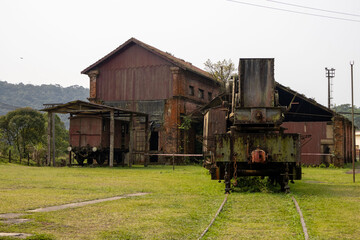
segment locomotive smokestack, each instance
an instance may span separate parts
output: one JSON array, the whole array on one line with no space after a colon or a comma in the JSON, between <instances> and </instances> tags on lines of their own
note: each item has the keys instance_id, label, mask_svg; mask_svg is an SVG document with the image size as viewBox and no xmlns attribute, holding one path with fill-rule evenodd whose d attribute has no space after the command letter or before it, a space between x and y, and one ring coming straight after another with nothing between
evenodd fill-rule
<instances>
[{"instance_id":1,"label":"locomotive smokestack","mask_svg":"<svg viewBox=\"0 0 360 240\"><path fill-rule=\"evenodd\" d=\"M275 87L274 74L274 59L257 59L240 59L239 66L239 70L240 82L239 86L240 98L240 107L274 107L274 91Z\"/></svg>"}]
</instances>

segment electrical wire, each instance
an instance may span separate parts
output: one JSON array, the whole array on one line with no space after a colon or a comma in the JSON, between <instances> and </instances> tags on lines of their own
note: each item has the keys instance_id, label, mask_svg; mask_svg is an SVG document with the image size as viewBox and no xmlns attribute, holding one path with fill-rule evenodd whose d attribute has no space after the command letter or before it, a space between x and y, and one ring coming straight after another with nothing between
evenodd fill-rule
<instances>
[{"instance_id":1,"label":"electrical wire","mask_svg":"<svg viewBox=\"0 0 360 240\"><path fill-rule=\"evenodd\" d=\"M315 14L303 12L296 11L285 9L273 7L262 5L250 3L240 1L236 0L227 0L227 1L236 3L246 5L269 9L281 11L288 12L305 15L320 17L332 19L348 21L355 22L360 22L360 20L350 19L346 18L334 17L325 15Z\"/></svg>"},{"instance_id":2,"label":"electrical wire","mask_svg":"<svg viewBox=\"0 0 360 240\"><path fill-rule=\"evenodd\" d=\"M267 0L267 1L285 5L297 7L307 9L319 11L325 12L338 14L351 16L360 17L360 15L358 14L356 14L341 12L329 10L324 9L316 8L305 6L294 4L288 3L272 0Z\"/></svg>"}]
</instances>

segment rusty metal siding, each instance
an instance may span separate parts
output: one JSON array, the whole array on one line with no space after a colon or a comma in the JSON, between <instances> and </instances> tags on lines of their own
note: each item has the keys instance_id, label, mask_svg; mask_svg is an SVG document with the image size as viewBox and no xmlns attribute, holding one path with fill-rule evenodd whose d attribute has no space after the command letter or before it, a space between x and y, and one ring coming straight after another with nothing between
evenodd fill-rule
<instances>
[{"instance_id":1,"label":"rusty metal siding","mask_svg":"<svg viewBox=\"0 0 360 240\"><path fill-rule=\"evenodd\" d=\"M101 118L95 117L83 117L79 116L81 117L75 117L70 119L70 127L69 131L70 139L70 145L73 146L79 146L83 147L87 145L88 144L91 146L97 146L97 147L101 146L102 133L101 129L102 127L102 123Z\"/></svg>"},{"instance_id":2,"label":"rusty metal siding","mask_svg":"<svg viewBox=\"0 0 360 240\"><path fill-rule=\"evenodd\" d=\"M274 74L274 59L240 59L239 68L241 95L241 107L274 107L274 91L275 87Z\"/></svg>"},{"instance_id":3,"label":"rusty metal siding","mask_svg":"<svg viewBox=\"0 0 360 240\"><path fill-rule=\"evenodd\" d=\"M324 153L321 144L321 139L327 139L326 132L327 122L286 122L281 125L289 130L284 131L290 133L299 133L303 136L310 135L312 136L304 139L301 144L302 144L301 153L311 154L316 153L314 154ZM311 165L315 164L316 165L321 164L324 156L306 155L301 155L301 162L304 164Z\"/></svg>"},{"instance_id":4,"label":"rusty metal siding","mask_svg":"<svg viewBox=\"0 0 360 240\"><path fill-rule=\"evenodd\" d=\"M135 101L137 100L133 101L113 101L105 102L106 105L116 107L133 111L145 113L149 114L149 121L151 122L162 123L164 120L165 100L142 101Z\"/></svg>"},{"instance_id":5,"label":"rusty metal siding","mask_svg":"<svg viewBox=\"0 0 360 240\"><path fill-rule=\"evenodd\" d=\"M172 77L170 69L172 65L167 61L139 46L133 45L126 49L120 54L118 54L104 63L99 68L99 75L97 81L97 97L104 101L144 100L155 100L166 99L172 97Z\"/></svg>"},{"instance_id":6,"label":"rusty metal siding","mask_svg":"<svg viewBox=\"0 0 360 240\"><path fill-rule=\"evenodd\" d=\"M205 114L204 119L203 135L204 139L203 151L205 152L209 152L210 151L215 152L215 134L225 134L226 132L226 113L227 115L226 109L222 108L212 108Z\"/></svg>"}]
</instances>

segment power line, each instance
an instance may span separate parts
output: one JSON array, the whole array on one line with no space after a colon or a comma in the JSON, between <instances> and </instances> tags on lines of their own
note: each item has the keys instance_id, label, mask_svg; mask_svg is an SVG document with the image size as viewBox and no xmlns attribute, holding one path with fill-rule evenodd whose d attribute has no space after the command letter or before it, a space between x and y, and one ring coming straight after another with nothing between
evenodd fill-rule
<instances>
[{"instance_id":1,"label":"power line","mask_svg":"<svg viewBox=\"0 0 360 240\"><path fill-rule=\"evenodd\" d=\"M355 22L360 22L360 20L350 19L346 18L334 17L325 15L315 14L303 12L296 11L285 9L273 7L261 5L244 2L235 0L227 0L227 1L236 3L241 4L253 6L257 7L264 8L281 11L288 12L305 15L321 17L326 18L340 20Z\"/></svg>"},{"instance_id":2,"label":"power line","mask_svg":"<svg viewBox=\"0 0 360 240\"><path fill-rule=\"evenodd\" d=\"M360 17L360 15L359 14L355 14L342 12L335 11L323 9L310 7L306 6L299 5L295 4L287 3L282 2L273 0L268 0L266 1L273 2L279 4L287 5L289 6L293 6L301 8L314 10L319 11L331 13L340 14L344 15Z\"/></svg>"}]
</instances>

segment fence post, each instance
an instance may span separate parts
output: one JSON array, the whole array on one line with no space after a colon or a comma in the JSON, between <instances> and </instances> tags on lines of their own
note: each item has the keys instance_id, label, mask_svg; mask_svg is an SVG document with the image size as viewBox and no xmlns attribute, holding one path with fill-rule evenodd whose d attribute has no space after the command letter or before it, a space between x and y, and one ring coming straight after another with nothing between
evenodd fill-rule
<instances>
[{"instance_id":1,"label":"fence post","mask_svg":"<svg viewBox=\"0 0 360 240\"><path fill-rule=\"evenodd\" d=\"M9 150L9 163L11 163L11 150Z\"/></svg>"},{"instance_id":2,"label":"fence post","mask_svg":"<svg viewBox=\"0 0 360 240\"><path fill-rule=\"evenodd\" d=\"M175 169L175 162L174 153L172 157L173 167L173 172Z\"/></svg>"},{"instance_id":3,"label":"fence post","mask_svg":"<svg viewBox=\"0 0 360 240\"><path fill-rule=\"evenodd\" d=\"M72 153L73 152L69 151L69 166L73 165L72 164Z\"/></svg>"},{"instance_id":4,"label":"fence post","mask_svg":"<svg viewBox=\"0 0 360 240\"><path fill-rule=\"evenodd\" d=\"M29 167L29 163L30 157L28 152L28 154L28 165Z\"/></svg>"}]
</instances>

